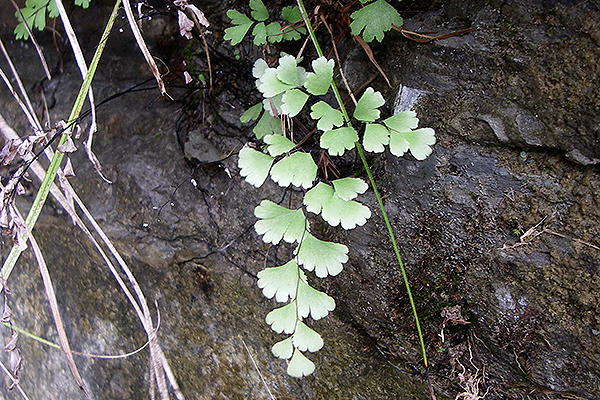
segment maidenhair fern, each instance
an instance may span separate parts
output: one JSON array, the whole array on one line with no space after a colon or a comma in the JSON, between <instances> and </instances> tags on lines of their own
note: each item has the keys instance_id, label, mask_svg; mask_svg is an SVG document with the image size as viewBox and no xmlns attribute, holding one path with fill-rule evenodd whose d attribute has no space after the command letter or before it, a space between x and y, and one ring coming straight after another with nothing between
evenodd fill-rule
<instances>
[{"instance_id":1,"label":"maidenhair fern","mask_svg":"<svg viewBox=\"0 0 600 400\"><path fill-rule=\"evenodd\" d=\"M280 117L292 118L303 111L311 98L327 94L333 82L334 61L319 57L311 63L312 71L306 71L292 55L283 55L276 66L271 67L261 58L254 63L253 73L258 88L265 100L243 113L242 121L260 120L254 129L257 138L262 140L263 144L260 149L247 144L239 153L240 174L253 186L260 187L269 177L281 187L294 186L305 190L301 208L289 209L265 199L253 211L257 219L255 229L265 242L276 245L283 241L295 246L292 259L282 265L265 269L258 273L258 285L265 296L285 304L266 315L266 321L275 332L290 335L272 347L272 353L277 357L289 360L287 371L291 376L300 377L311 374L316 367L303 353L314 352L322 348L324 339L307 325L307 319L319 320L335 308L335 300L310 285L306 272L313 272L319 279L339 274L348 258L348 248L344 245L323 240L312 233L308 214L320 215L327 224L348 230L365 224L372 214L368 207L355 200L368 189L367 183L359 178L346 177L329 182L317 179L318 168L311 154L302 150L282 131ZM419 160L430 154L435 138L430 128L417 129L418 120L413 112L404 112L379 122L380 108L384 103L384 97L369 86L358 101L353 114L355 120L366 123L362 142L367 150L381 153L386 145L394 155L401 155L408 150ZM321 100L310 105L310 117L315 120L317 129L322 132L319 143L331 156L340 156L354 147L359 138L358 132L344 117L343 113Z\"/></svg>"},{"instance_id":2,"label":"maidenhair fern","mask_svg":"<svg viewBox=\"0 0 600 400\"><path fill-rule=\"evenodd\" d=\"M59 16L59 12L56 4L54 0L26 0L25 7L19 10L16 14L19 23L15 29L14 32L16 39L28 40L30 34L25 26L25 22L30 29L37 28L35 29L42 31L46 26L46 18L55 18ZM85 8L89 8L90 0L74 0L75 5Z\"/></svg>"}]
</instances>

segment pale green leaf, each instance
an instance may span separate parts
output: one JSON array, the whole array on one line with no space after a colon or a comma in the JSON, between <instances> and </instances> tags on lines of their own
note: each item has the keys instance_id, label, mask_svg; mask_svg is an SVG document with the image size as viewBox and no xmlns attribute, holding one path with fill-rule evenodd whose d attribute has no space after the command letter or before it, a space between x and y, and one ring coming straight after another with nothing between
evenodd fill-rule
<instances>
[{"instance_id":1,"label":"pale green leaf","mask_svg":"<svg viewBox=\"0 0 600 400\"><path fill-rule=\"evenodd\" d=\"M286 93L284 92L272 97L263 99L263 108L272 116L277 118L283 113L281 108L283 101L283 95Z\"/></svg>"},{"instance_id":2,"label":"pale green leaf","mask_svg":"<svg viewBox=\"0 0 600 400\"><path fill-rule=\"evenodd\" d=\"M55 18L59 16L60 14L57 6L55 1L50 1L47 6L48 16L50 18ZM90 0L75 0L75 5L80 6L85 9L89 7Z\"/></svg>"},{"instance_id":3,"label":"pale green leaf","mask_svg":"<svg viewBox=\"0 0 600 400\"><path fill-rule=\"evenodd\" d=\"M269 112L265 112L260 119L253 129L253 131L258 139L262 139L265 136L269 134L277 134L281 135L282 133L281 123L280 119L273 117Z\"/></svg>"},{"instance_id":4,"label":"pale green leaf","mask_svg":"<svg viewBox=\"0 0 600 400\"><path fill-rule=\"evenodd\" d=\"M267 40L267 32L265 24L263 22L259 22L254 28L252 32L252 34L254 37L254 41L253 41L256 46L259 46L265 44Z\"/></svg>"},{"instance_id":5,"label":"pale green leaf","mask_svg":"<svg viewBox=\"0 0 600 400\"><path fill-rule=\"evenodd\" d=\"M267 9L263 3L262 0L250 0L249 5L252 10L251 15L255 20L260 21L264 21L268 19L269 18L269 14Z\"/></svg>"},{"instance_id":6,"label":"pale green leaf","mask_svg":"<svg viewBox=\"0 0 600 400\"><path fill-rule=\"evenodd\" d=\"M263 108L262 103L258 103L250 108L244 112L240 118L241 123L247 123L252 120L256 120L260 115L261 112Z\"/></svg>"},{"instance_id":7,"label":"pale green leaf","mask_svg":"<svg viewBox=\"0 0 600 400\"><path fill-rule=\"evenodd\" d=\"M90 0L75 0L75 5L79 6L85 9L89 8ZM50 3L54 3L52 0Z\"/></svg>"},{"instance_id":8,"label":"pale green leaf","mask_svg":"<svg viewBox=\"0 0 600 400\"><path fill-rule=\"evenodd\" d=\"M300 10L297 5L293 7L287 6L282 9L281 14L282 19L288 22L293 24L294 23L303 21L303 18Z\"/></svg>"},{"instance_id":9,"label":"pale green leaf","mask_svg":"<svg viewBox=\"0 0 600 400\"><path fill-rule=\"evenodd\" d=\"M352 229L357 226L362 226L371 215L369 208L355 201L345 201L336 194L331 186L321 182L305 194L304 201L307 211L317 214L321 213L323 219L332 226L336 226L341 224L344 229Z\"/></svg>"},{"instance_id":10,"label":"pale green leaf","mask_svg":"<svg viewBox=\"0 0 600 400\"><path fill-rule=\"evenodd\" d=\"M375 152L379 153L384 151L384 146L389 143L389 130L385 126L378 124L366 124L363 140L363 145L365 150L371 152Z\"/></svg>"},{"instance_id":11,"label":"pale green leaf","mask_svg":"<svg viewBox=\"0 0 600 400\"><path fill-rule=\"evenodd\" d=\"M266 268L257 274L258 280L257 284L259 288L261 288L265 297L272 298L275 296L276 301L283 302L294 299L296 295L297 287L300 276L304 277L303 272L299 270L298 266L294 260L291 260L284 265L277 267Z\"/></svg>"},{"instance_id":12,"label":"pale green leaf","mask_svg":"<svg viewBox=\"0 0 600 400\"><path fill-rule=\"evenodd\" d=\"M316 177L317 171L317 166L312 158L310 154L302 152L295 152L276 163L272 168L270 173L271 179L283 187L287 187L291 184L298 187L303 187L307 189L311 188Z\"/></svg>"},{"instance_id":13,"label":"pale green leaf","mask_svg":"<svg viewBox=\"0 0 600 400\"><path fill-rule=\"evenodd\" d=\"M283 114L289 115L290 117L294 117L301 111L309 97L307 94L298 89L287 90L283 95L283 99L281 108Z\"/></svg>"},{"instance_id":14,"label":"pale green leaf","mask_svg":"<svg viewBox=\"0 0 600 400\"><path fill-rule=\"evenodd\" d=\"M333 189L330 185L320 182L318 184L307 192L304 197L303 202L306 207L307 211L311 212L317 215L321 213L322 209L330 200L334 193Z\"/></svg>"},{"instance_id":15,"label":"pale green leaf","mask_svg":"<svg viewBox=\"0 0 600 400\"><path fill-rule=\"evenodd\" d=\"M283 154L288 152L294 148L295 144L290 140L282 135L268 135L263 138L265 143L269 145L267 149L271 156L276 157Z\"/></svg>"},{"instance_id":16,"label":"pale green leaf","mask_svg":"<svg viewBox=\"0 0 600 400\"><path fill-rule=\"evenodd\" d=\"M283 36L281 32L281 28L282 29L280 24L276 22L273 22L266 26L267 30L267 40L271 43L275 43L279 42L283 40Z\"/></svg>"},{"instance_id":17,"label":"pale green leaf","mask_svg":"<svg viewBox=\"0 0 600 400\"><path fill-rule=\"evenodd\" d=\"M419 121L414 111L404 111L386 119L382 122L391 130L394 130L400 132L407 132L417 128Z\"/></svg>"},{"instance_id":18,"label":"pale green leaf","mask_svg":"<svg viewBox=\"0 0 600 400\"><path fill-rule=\"evenodd\" d=\"M231 21L234 26L230 27L225 30L224 40L228 40L231 41L231 45L233 46L241 42L249 30L253 23L247 16L235 10L228 10L227 15L231 20Z\"/></svg>"},{"instance_id":19,"label":"pale green leaf","mask_svg":"<svg viewBox=\"0 0 600 400\"><path fill-rule=\"evenodd\" d=\"M332 60L328 60L324 57L320 57L312 62L312 67L314 72L308 73L305 84L304 85L308 92L315 96L324 95L327 93L332 82L333 77L334 61Z\"/></svg>"},{"instance_id":20,"label":"pale green leaf","mask_svg":"<svg viewBox=\"0 0 600 400\"><path fill-rule=\"evenodd\" d=\"M277 308L268 313L265 319L266 322L275 332L280 333L284 332L289 335L295 331L298 317L296 301L293 301L283 307Z\"/></svg>"},{"instance_id":21,"label":"pale green leaf","mask_svg":"<svg viewBox=\"0 0 600 400\"><path fill-rule=\"evenodd\" d=\"M297 378L301 378L309 375L313 373L315 369L314 363L304 356L300 350L295 349L292 357L288 365L287 370L287 374L293 377Z\"/></svg>"},{"instance_id":22,"label":"pale green leaf","mask_svg":"<svg viewBox=\"0 0 600 400\"><path fill-rule=\"evenodd\" d=\"M355 201L345 201L336 195L334 194L326 206L324 206L321 214L323 219L332 226L337 226L339 223L345 230L353 229L357 226L361 226L365 224L367 220L371 216L371 212L369 208Z\"/></svg>"},{"instance_id":23,"label":"pale green leaf","mask_svg":"<svg viewBox=\"0 0 600 400\"><path fill-rule=\"evenodd\" d=\"M355 142L358 141L358 135L352 127L343 127L325 132L321 137L320 144L321 148L327 149L329 154L333 156L342 156L346 149L351 149L355 146Z\"/></svg>"},{"instance_id":24,"label":"pale green leaf","mask_svg":"<svg viewBox=\"0 0 600 400\"><path fill-rule=\"evenodd\" d=\"M309 314L315 321L322 318L335 308L335 301L330 296L311 287L303 280L299 280L296 300L298 313L301 317L306 318Z\"/></svg>"},{"instance_id":25,"label":"pale green leaf","mask_svg":"<svg viewBox=\"0 0 600 400\"><path fill-rule=\"evenodd\" d=\"M315 270L315 274L321 279L329 275L334 276L338 274L342 271L342 264L348 261L348 250L347 246L337 243L322 241L316 238L307 232L304 239L296 249L298 263L302 265L304 269L311 271Z\"/></svg>"},{"instance_id":26,"label":"pale green leaf","mask_svg":"<svg viewBox=\"0 0 600 400\"><path fill-rule=\"evenodd\" d=\"M293 87L297 87L303 85L305 78L306 74L304 68L297 66L297 61L295 57L290 55L286 55L279 59L279 65L276 70L277 72L277 78L284 83Z\"/></svg>"},{"instance_id":27,"label":"pale green leaf","mask_svg":"<svg viewBox=\"0 0 600 400\"><path fill-rule=\"evenodd\" d=\"M338 110L334 109L325 102L324 101L320 101L311 107L311 118L318 120L317 124L317 128L323 131L330 131L334 126L338 127L343 124L343 117L342 113Z\"/></svg>"},{"instance_id":28,"label":"pale green leaf","mask_svg":"<svg viewBox=\"0 0 600 400\"><path fill-rule=\"evenodd\" d=\"M332 182L336 195L345 201L353 200L358 194L362 194L368 189L368 185L360 178L354 178L349 177L345 178L334 180Z\"/></svg>"},{"instance_id":29,"label":"pale green leaf","mask_svg":"<svg viewBox=\"0 0 600 400\"><path fill-rule=\"evenodd\" d=\"M431 146L436 142L434 130L430 128L422 128L413 131L403 132L399 132L391 131L390 136L390 152L399 157L403 155L409 149L411 153L417 160L423 160L431 154L432 150Z\"/></svg>"},{"instance_id":30,"label":"pale green leaf","mask_svg":"<svg viewBox=\"0 0 600 400\"><path fill-rule=\"evenodd\" d=\"M365 122L372 122L378 119L380 115L380 111L377 109L385 103L384 99L380 92L375 92L373 88L369 87L365 91L361 97L358 101L353 115L357 120Z\"/></svg>"},{"instance_id":31,"label":"pale green leaf","mask_svg":"<svg viewBox=\"0 0 600 400\"><path fill-rule=\"evenodd\" d=\"M403 21L397 10L384 0L379 0L367 5L351 14L352 22L350 26L353 35L361 35L366 42L370 42L374 39L380 41L384 38L384 33L390 30L392 25L401 26Z\"/></svg>"},{"instance_id":32,"label":"pale green leaf","mask_svg":"<svg viewBox=\"0 0 600 400\"><path fill-rule=\"evenodd\" d=\"M278 74L277 69L273 68L267 68L264 72L260 79L260 83L258 85L258 89L263 93L264 97L268 98L273 97L297 86L298 85L294 85L285 83L278 78Z\"/></svg>"},{"instance_id":33,"label":"pale green leaf","mask_svg":"<svg viewBox=\"0 0 600 400\"><path fill-rule=\"evenodd\" d=\"M240 169L240 175L250 184L256 187L260 187L263 184L267 177L272 164L274 162L274 158L250 147L244 147L239 153L238 166Z\"/></svg>"},{"instance_id":34,"label":"pale green leaf","mask_svg":"<svg viewBox=\"0 0 600 400\"><path fill-rule=\"evenodd\" d=\"M255 209L254 214L259 219L255 224L255 229L258 235L263 235L264 242L276 245L282 240L289 243L300 242L305 234L305 232L308 228L308 224L304 215L301 209L295 210L291 210L276 204L268 200L263 200Z\"/></svg>"},{"instance_id":35,"label":"pale green leaf","mask_svg":"<svg viewBox=\"0 0 600 400\"><path fill-rule=\"evenodd\" d=\"M260 79L264 73L269 67L265 60L261 58L260 58L255 61L255 62L253 66L252 73L255 78Z\"/></svg>"},{"instance_id":36,"label":"pale green leaf","mask_svg":"<svg viewBox=\"0 0 600 400\"><path fill-rule=\"evenodd\" d=\"M286 27L283 36L283 40L296 40L300 39L301 35L306 34L306 28L301 26L293 26L293 24L303 20L300 10L297 6L293 7L283 7L281 14L282 19L292 24L292 26Z\"/></svg>"},{"instance_id":37,"label":"pale green leaf","mask_svg":"<svg viewBox=\"0 0 600 400\"><path fill-rule=\"evenodd\" d=\"M306 351L315 352L319 350L323 347L323 340L319 334L300 321L299 320L297 325L296 330L292 336L291 335L293 346L301 351Z\"/></svg>"},{"instance_id":38,"label":"pale green leaf","mask_svg":"<svg viewBox=\"0 0 600 400\"><path fill-rule=\"evenodd\" d=\"M292 341L292 336L291 336L273 345L271 350L273 355L279 358L284 359L288 359L292 356L294 348Z\"/></svg>"}]
</instances>

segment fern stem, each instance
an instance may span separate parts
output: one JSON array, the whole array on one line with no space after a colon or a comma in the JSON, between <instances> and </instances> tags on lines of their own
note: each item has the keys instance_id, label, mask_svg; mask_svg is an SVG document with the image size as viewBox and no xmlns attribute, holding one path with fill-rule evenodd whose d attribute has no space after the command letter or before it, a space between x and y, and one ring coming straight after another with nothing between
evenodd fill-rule
<instances>
[{"instance_id":1,"label":"fern stem","mask_svg":"<svg viewBox=\"0 0 600 400\"><path fill-rule=\"evenodd\" d=\"M411 306L418 334L425 367L428 367L428 363L426 353L424 341L415 304L413 298L409 282L393 232L391 225L384 207L382 199L376 185L362 148L359 142L355 142L355 146L357 150L370 181L385 222L388 232L403 278Z\"/></svg>"},{"instance_id":2,"label":"fern stem","mask_svg":"<svg viewBox=\"0 0 600 400\"><path fill-rule=\"evenodd\" d=\"M297 0L297 3L301 12L307 28L317 53L319 57L324 57L322 50L318 41L315 33L302 0ZM345 122L349 125L351 124L350 118L345 107L337 86L332 79L331 87L334 93L336 99L339 105L341 111L344 117Z\"/></svg>"},{"instance_id":3,"label":"fern stem","mask_svg":"<svg viewBox=\"0 0 600 400\"><path fill-rule=\"evenodd\" d=\"M413 298L408 279L395 238L389 219L385 210L383 202L378 190L374 179L360 143L356 141L355 146L360 157L372 187L387 228L389 237L399 266L401 271L411 306L417 330L424 363L427 369L428 364L425 346L421 328L415 303ZM310 21L304 5L303 0L296 0L311 38L311 39L320 58L324 56ZM332 79L331 86L342 113L347 124L351 125L350 119L336 84Z\"/></svg>"}]
</instances>

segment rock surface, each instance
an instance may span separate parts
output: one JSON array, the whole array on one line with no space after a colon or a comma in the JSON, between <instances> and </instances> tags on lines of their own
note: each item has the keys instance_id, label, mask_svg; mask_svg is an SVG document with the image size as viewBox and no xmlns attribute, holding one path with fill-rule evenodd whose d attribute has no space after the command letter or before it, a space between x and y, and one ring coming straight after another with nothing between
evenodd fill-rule
<instances>
[{"instance_id":1,"label":"rock surface","mask_svg":"<svg viewBox=\"0 0 600 400\"><path fill-rule=\"evenodd\" d=\"M600 11L592 1L510 1L413 2L406 11L405 28L417 31L445 33L475 27L476 32L420 45L392 32L374 51L392 83L390 90L380 78L372 84L389 98L387 112L415 107L423 125L435 128L438 140L433 155L424 162L378 154L370 158L401 248L418 307L428 349L431 382L438 398L454 398L461 393L493 399L594 399L600 396L599 308L600 152L600 36ZM367 225L346 233L328 228L325 233L350 247L350 259L341 275L325 280L322 288L337 300L335 315L315 323L327 343L312 359L318 364L315 375L298 381L285 375L285 363L272 357L269 348L278 338L262 320L272 306L255 286L257 271L285 261L286 251L268 249L253 231L253 208L264 198L279 199L283 194L274 184L255 190L238 176L236 151L253 137L251 129L238 123L239 114L256 100L248 74L257 49L242 45L236 59L232 47L221 44L227 4L207 1L200 6L215 26L211 35L214 93L181 88L183 83L171 80L170 92L177 102L160 99L155 89L128 93L101 106L95 150L111 186L99 178L81 151L72 156L76 171L73 185L133 269L151 303L158 302L161 342L187 399L270 399L262 377L276 398L323 399L428 399L429 395L408 299L371 191L360 199L375 212ZM50 203L34 231L50 267L73 348L84 353L122 354L143 345L145 338L133 312L92 247L56 204ZM94 399L148 398L149 377L145 353L118 360L76 359ZM60 351L22 337L19 342L26 364L21 383L31 398L81 398ZM14 324L53 341L57 339L33 258L26 252L9 281ZM151 77L125 26L113 34L94 87L98 100L117 94ZM143 25L153 51L182 79L176 70L183 59L201 69L206 66L201 42L184 47L173 18L157 16ZM53 122L67 115L79 84L79 74L67 52L63 53L64 71L42 86L51 100ZM33 48L11 40L9 27L2 26L2 36L29 88L42 79ZM74 13L86 50L92 52L110 2L97 0L95 11ZM346 42L341 49L349 82L357 88L376 71L361 50ZM2 87L0 112L16 130L28 132L17 106ZM40 37L51 65L59 65L50 35ZM0 398L19 398L18 393L0 391Z\"/></svg>"}]
</instances>

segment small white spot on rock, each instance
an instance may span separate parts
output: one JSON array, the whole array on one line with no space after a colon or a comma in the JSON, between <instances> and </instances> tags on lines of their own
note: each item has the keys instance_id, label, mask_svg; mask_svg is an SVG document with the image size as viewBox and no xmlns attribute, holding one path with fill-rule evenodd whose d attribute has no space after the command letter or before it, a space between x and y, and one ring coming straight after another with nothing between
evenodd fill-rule
<instances>
[{"instance_id":1,"label":"small white spot on rock","mask_svg":"<svg viewBox=\"0 0 600 400\"><path fill-rule=\"evenodd\" d=\"M419 98L427 92L401 85L400 86L398 92L394 101L394 115L404 111L411 110Z\"/></svg>"},{"instance_id":2,"label":"small white spot on rock","mask_svg":"<svg viewBox=\"0 0 600 400\"><path fill-rule=\"evenodd\" d=\"M514 300L510 292L505 288L499 288L495 290L495 295L498 301L498 305L500 309L504 311L512 310L516 309Z\"/></svg>"}]
</instances>

